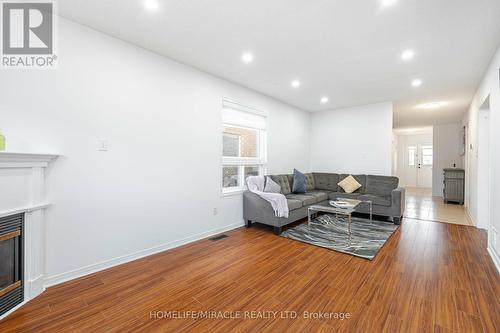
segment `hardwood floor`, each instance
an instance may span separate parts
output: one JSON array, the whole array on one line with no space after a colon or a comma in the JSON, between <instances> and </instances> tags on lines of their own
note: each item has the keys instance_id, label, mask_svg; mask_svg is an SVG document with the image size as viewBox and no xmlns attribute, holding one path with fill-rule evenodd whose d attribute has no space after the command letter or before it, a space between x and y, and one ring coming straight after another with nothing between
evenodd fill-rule
<instances>
[{"instance_id":1,"label":"hardwood floor","mask_svg":"<svg viewBox=\"0 0 500 333\"><path fill-rule=\"evenodd\" d=\"M500 277L486 251L486 234L472 227L406 219L372 262L359 258L275 236L270 229L257 225L249 229L242 228L226 233L230 237L217 241L204 240L100 272L50 288L42 295L0 322L0 332L156 332L253 331L276 332L288 331L397 332L500 332ZM183 311L212 311L226 311L246 317L252 315L243 311L278 311L276 318L265 313L270 318L194 319L159 318L168 311L177 311L180 317ZM304 311L329 313L334 312L350 313L349 319L304 319ZM297 312L298 318L280 318L293 312Z\"/></svg>"}]
</instances>

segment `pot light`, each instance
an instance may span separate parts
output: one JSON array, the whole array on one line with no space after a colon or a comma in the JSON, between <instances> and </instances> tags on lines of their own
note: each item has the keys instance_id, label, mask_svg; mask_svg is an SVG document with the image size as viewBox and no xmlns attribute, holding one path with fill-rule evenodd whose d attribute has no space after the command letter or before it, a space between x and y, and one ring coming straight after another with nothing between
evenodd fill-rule
<instances>
[{"instance_id":1,"label":"pot light","mask_svg":"<svg viewBox=\"0 0 500 333\"><path fill-rule=\"evenodd\" d=\"M251 63L252 62L254 58L253 54L249 53L244 53L241 58L243 62L247 63Z\"/></svg>"},{"instance_id":2,"label":"pot light","mask_svg":"<svg viewBox=\"0 0 500 333\"><path fill-rule=\"evenodd\" d=\"M397 3L398 0L381 0L381 6L384 7L388 7L392 6Z\"/></svg>"},{"instance_id":3,"label":"pot light","mask_svg":"<svg viewBox=\"0 0 500 333\"><path fill-rule=\"evenodd\" d=\"M412 86L415 87L420 87L422 84L423 83L422 80L418 79L414 79L411 83Z\"/></svg>"},{"instance_id":4,"label":"pot light","mask_svg":"<svg viewBox=\"0 0 500 333\"><path fill-rule=\"evenodd\" d=\"M431 103L426 103L418 105L417 108L424 109L435 109L439 108L448 104L447 102L429 102Z\"/></svg>"},{"instance_id":5,"label":"pot light","mask_svg":"<svg viewBox=\"0 0 500 333\"><path fill-rule=\"evenodd\" d=\"M146 9L153 12L158 10L159 6L158 0L143 0L143 4Z\"/></svg>"},{"instance_id":6,"label":"pot light","mask_svg":"<svg viewBox=\"0 0 500 333\"><path fill-rule=\"evenodd\" d=\"M301 84L302 83L298 80L294 80L291 82L291 86L295 88L298 88Z\"/></svg>"},{"instance_id":7,"label":"pot light","mask_svg":"<svg viewBox=\"0 0 500 333\"><path fill-rule=\"evenodd\" d=\"M412 50L404 50L401 55L401 59L405 61L408 61L413 59L415 55L415 52Z\"/></svg>"},{"instance_id":8,"label":"pot light","mask_svg":"<svg viewBox=\"0 0 500 333\"><path fill-rule=\"evenodd\" d=\"M328 97L325 96L321 98L321 103L325 104L329 101Z\"/></svg>"}]
</instances>

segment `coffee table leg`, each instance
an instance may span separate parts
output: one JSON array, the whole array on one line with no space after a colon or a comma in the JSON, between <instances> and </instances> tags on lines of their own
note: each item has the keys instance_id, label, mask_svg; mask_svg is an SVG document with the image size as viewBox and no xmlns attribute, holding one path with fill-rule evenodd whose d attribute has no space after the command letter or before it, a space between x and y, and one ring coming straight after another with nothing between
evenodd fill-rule
<instances>
[{"instance_id":1,"label":"coffee table leg","mask_svg":"<svg viewBox=\"0 0 500 333\"><path fill-rule=\"evenodd\" d=\"M372 216L373 206L371 201L369 202L370 208L370 222L371 222L373 221Z\"/></svg>"},{"instance_id":2,"label":"coffee table leg","mask_svg":"<svg viewBox=\"0 0 500 333\"><path fill-rule=\"evenodd\" d=\"M348 242L350 246L351 243L351 231L352 217L350 213L348 216L348 230L349 236L349 240Z\"/></svg>"}]
</instances>

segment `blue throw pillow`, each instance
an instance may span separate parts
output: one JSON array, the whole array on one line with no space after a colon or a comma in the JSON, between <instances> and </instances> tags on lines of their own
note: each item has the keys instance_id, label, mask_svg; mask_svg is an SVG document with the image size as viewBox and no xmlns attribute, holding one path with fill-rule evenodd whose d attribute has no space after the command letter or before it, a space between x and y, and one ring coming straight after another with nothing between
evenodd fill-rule
<instances>
[{"instance_id":1,"label":"blue throw pillow","mask_svg":"<svg viewBox=\"0 0 500 333\"><path fill-rule=\"evenodd\" d=\"M304 174L295 169L294 168L293 177L293 185L292 192L297 194L300 193L306 193L306 178Z\"/></svg>"}]
</instances>

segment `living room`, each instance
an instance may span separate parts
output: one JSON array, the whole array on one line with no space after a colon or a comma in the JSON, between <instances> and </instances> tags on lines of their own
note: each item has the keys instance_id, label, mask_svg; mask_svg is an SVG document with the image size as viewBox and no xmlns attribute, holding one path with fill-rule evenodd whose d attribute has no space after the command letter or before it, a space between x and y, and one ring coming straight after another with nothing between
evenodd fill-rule
<instances>
[{"instance_id":1,"label":"living room","mask_svg":"<svg viewBox=\"0 0 500 333\"><path fill-rule=\"evenodd\" d=\"M0 232L1 265L0 296L0 332L57 331L63 332L160 331L392 331L435 330L495 332L500 330L498 217L500 136L495 132L500 108L500 4L494 0L479 1L383 0L304 3L295 1L201 2L138 0L117 1L49 0L33 5L34 1L2 1L2 68L0 79ZM397 167L395 137L406 137L429 130L433 139L432 193L416 197ZM442 194L443 168L464 169L463 202L444 204ZM469 225L458 224L456 215L442 213L441 209L461 210ZM253 196L258 208L250 208L247 196ZM355 207L337 208L338 200ZM248 189L248 177L253 177L255 188ZM274 182L279 189L265 191ZM425 218L422 205L429 203Z\"/></svg>"}]
</instances>

